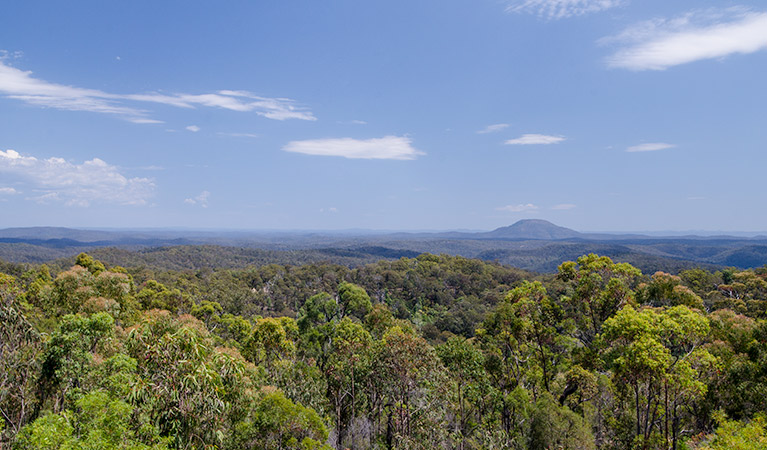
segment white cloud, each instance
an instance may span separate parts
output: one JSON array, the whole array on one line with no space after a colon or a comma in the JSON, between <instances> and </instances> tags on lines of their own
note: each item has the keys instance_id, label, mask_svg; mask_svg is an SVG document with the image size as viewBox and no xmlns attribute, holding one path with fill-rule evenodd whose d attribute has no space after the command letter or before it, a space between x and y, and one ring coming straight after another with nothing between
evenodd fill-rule
<instances>
[{"instance_id":1,"label":"white cloud","mask_svg":"<svg viewBox=\"0 0 767 450\"><path fill-rule=\"evenodd\" d=\"M323 139L296 141L291 141L283 147L284 151L311 155L328 156L338 156L353 159L380 159L411 160L424 153L412 147L410 137L387 136L386 137L363 140L349 138Z\"/></svg>"},{"instance_id":2,"label":"white cloud","mask_svg":"<svg viewBox=\"0 0 767 450\"><path fill-rule=\"evenodd\" d=\"M531 13L549 19L559 19L593 13L609 9L621 5L624 0L509 0L506 9L507 12L518 13Z\"/></svg>"},{"instance_id":3,"label":"white cloud","mask_svg":"<svg viewBox=\"0 0 767 450\"><path fill-rule=\"evenodd\" d=\"M23 57L23 52L19 51L10 52L6 50L2 49L0 49L0 61L10 59L18 59L22 57Z\"/></svg>"},{"instance_id":4,"label":"white cloud","mask_svg":"<svg viewBox=\"0 0 767 450\"><path fill-rule=\"evenodd\" d=\"M207 208L209 204L210 192L206 190L204 190L197 196L193 198L188 198L184 200L184 203L195 205L199 205L204 208Z\"/></svg>"},{"instance_id":5,"label":"white cloud","mask_svg":"<svg viewBox=\"0 0 767 450\"><path fill-rule=\"evenodd\" d=\"M558 204L551 207L552 210L569 210L573 209L577 207L578 206L574 204L570 204L564 203L566 204Z\"/></svg>"},{"instance_id":6,"label":"white cloud","mask_svg":"<svg viewBox=\"0 0 767 450\"><path fill-rule=\"evenodd\" d=\"M233 133L220 132L216 133L220 136L231 137L241 137L252 138L256 138L261 137L257 134L253 133Z\"/></svg>"},{"instance_id":7,"label":"white cloud","mask_svg":"<svg viewBox=\"0 0 767 450\"><path fill-rule=\"evenodd\" d=\"M200 127L195 125L192 125L185 127L185 129L192 132L196 132L200 131Z\"/></svg>"},{"instance_id":8,"label":"white cloud","mask_svg":"<svg viewBox=\"0 0 767 450\"><path fill-rule=\"evenodd\" d=\"M664 70L670 67L701 60L722 58L734 54L748 54L767 49L767 12L755 12L737 8L722 10L693 11L677 18L646 21L629 28L619 35L602 39L602 43L617 43L624 46L606 60L609 67L639 71L644 70Z\"/></svg>"},{"instance_id":9,"label":"white cloud","mask_svg":"<svg viewBox=\"0 0 767 450\"><path fill-rule=\"evenodd\" d=\"M500 207L497 207L496 210L500 211L513 212L517 212L534 211L539 209L539 206L529 203L527 204L508 205Z\"/></svg>"},{"instance_id":10,"label":"white cloud","mask_svg":"<svg viewBox=\"0 0 767 450\"><path fill-rule=\"evenodd\" d=\"M646 144L641 144L629 147L625 150L628 152L643 152L656 151L668 149L676 147L675 145L666 143L644 143Z\"/></svg>"},{"instance_id":11,"label":"white cloud","mask_svg":"<svg viewBox=\"0 0 767 450\"><path fill-rule=\"evenodd\" d=\"M10 149L6 151L0 151L0 172L15 176L29 183L34 190L40 192L33 200L62 202L67 205L87 206L93 203L107 203L125 205L144 205L152 195L155 186L152 180L145 178L129 178L120 173L119 169L97 158L77 164L55 157L44 159L39 159L33 156L26 156Z\"/></svg>"},{"instance_id":12,"label":"white cloud","mask_svg":"<svg viewBox=\"0 0 767 450\"><path fill-rule=\"evenodd\" d=\"M34 105L72 111L85 111L117 115L129 121L142 124L163 122L149 117L149 111L129 105L128 102L161 104L183 108L210 107L242 112L252 112L264 117L276 120L298 119L312 121L316 120L313 114L305 108L286 98L271 98L258 96L246 91L221 90L215 93L203 94L169 94L157 93L135 94L113 94L99 90L83 88L52 83L33 77L31 71L23 71L4 63L5 58L0 58L0 94Z\"/></svg>"},{"instance_id":13,"label":"white cloud","mask_svg":"<svg viewBox=\"0 0 767 450\"><path fill-rule=\"evenodd\" d=\"M1 188L0 189L0 195L13 195L19 193L15 188L9 187L3 187Z\"/></svg>"},{"instance_id":14,"label":"white cloud","mask_svg":"<svg viewBox=\"0 0 767 450\"><path fill-rule=\"evenodd\" d=\"M508 125L510 124L503 123L499 123L501 124L497 124L489 125L481 130L477 131L478 134L484 134L496 132L500 131L510 126Z\"/></svg>"},{"instance_id":15,"label":"white cloud","mask_svg":"<svg viewBox=\"0 0 767 450\"><path fill-rule=\"evenodd\" d=\"M565 140L565 138L561 136L553 136L537 134L525 134L518 138L505 141L505 144L512 145L542 145L553 144L561 142Z\"/></svg>"}]
</instances>

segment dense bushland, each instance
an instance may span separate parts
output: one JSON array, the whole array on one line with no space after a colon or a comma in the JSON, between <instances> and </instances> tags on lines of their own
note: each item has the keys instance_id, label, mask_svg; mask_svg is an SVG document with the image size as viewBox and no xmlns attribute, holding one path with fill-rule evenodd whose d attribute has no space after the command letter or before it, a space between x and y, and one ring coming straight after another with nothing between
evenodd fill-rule
<instances>
[{"instance_id":1,"label":"dense bushland","mask_svg":"<svg viewBox=\"0 0 767 450\"><path fill-rule=\"evenodd\" d=\"M46 266L2 264L0 288L0 448L29 449L352 448L676 449L765 448L767 397L767 269L708 271L701 269L645 275L631 265L591 254L561 264L556 275L543 276L477 260L428 254L351 268L332 264L278 265L221 270L170 271L144 266L111 268L82 253L70 268L53 272Z\"/></svg>"}]
</instances>

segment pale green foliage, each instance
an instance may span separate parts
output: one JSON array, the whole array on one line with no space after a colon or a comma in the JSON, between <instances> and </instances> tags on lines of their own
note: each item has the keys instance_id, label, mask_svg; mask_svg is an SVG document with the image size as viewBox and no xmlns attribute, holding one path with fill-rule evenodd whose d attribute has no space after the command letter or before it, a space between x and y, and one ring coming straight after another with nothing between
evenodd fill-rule
<instances>
[{"instance_id":1,"label":"pale green foliage","mask_svg":"<svg viewBox=\"0 0 767 450\"><path fill-rule=\"evenodd\" d=\"M604 332L602 339L609 344L606 355L614 374L614 382L625 399L630 399L633 404L636 438L645 445L660 439L660 431L669 445L679 440L680 422L693 419L692 405L706 393L706 379L715 374L716 360L706 349L698 348L710 331L708 320L700 313L682 305L662 310L645 308L638 311L628 305L604 323Z\"/></svg>"},{"instance_id":2,"label":"pale green foliage","mask_svg":"<svg viewBox=\"0 0 767 450\"><path fill-rule=\"evenodd\" d=\"M130 355L139 362L137 370L139 378L134 386L130 396L133 403L139 405L141 410L150 416L161 418L158 422L162 434L173 436L175 446L216 444L221 442L218 433L222 429L227 407L225 399L226 391L223 386L224 376L232 370L224 359L216 358L207 335L200 323L190 317L184 322L174 320L166 313L157 312L145 315L144 320L130 332L127 344Z\"/></svg>"},{"instance_id":3,"label":"pale green foliage","mask_svg":"<svg viewBox=\"0 0 767 450\"><path fill-rule=\"evenodd\" d=\"M108 449L131 450L159 450L168 448L165 442L155 434L149 440L149 444L140 441L130 426L130 420L132 409L130 405L120 400L112 400L106 393L97 391L87 394L78 400L74 410L68 410L58 414L50 414L42 417L22 430L14 447L18 450L95 450Z\"/></svg>"},{"instance_id":4,"label":"pale green foliage","mask_svg":"<svg viewBox=\"0 0 767 450\"><path fill-rule=\"evenodd\" d=\"M493 419L491 414L485 413L486 405L490 404L497 392L490 383L490 379L483 366L484 358L479 348L475 347L471 341L460 337L452 337L447 342L436 349L438 355L450 375L450 386L452 397L450 404L456 417L455 430L455 439L460 441L463 447L475 447L474 443L481 447L488 444L486 437L481 433L481 429L487 427Z\"/></svg>"},{"instance_id":5,"label":"pale green foliage","mask_svg":"<svg viewBox=\"0 0 767 450\"><path fill-rule=\"evenodd\" d=\"M709 442L700 446L694 445L688 446L692 450L767 450L767 421L763 414L756 415L752 420L745 422L741 422L728 420L723 415L719 414L716 418L719 423L714 435L709 437Z\"/></svg>"},{"instance_id":6,"label":"pale green foliage","mask_svg":"<svg viewBox=\"0 0 767 450\"><path fill-rule=\"evenodd\" d=\"M134 311L133 286L132 280L128 274L107 271L102 268L92 272L80 265L75 265L70 270L60 273L53 282L51 294L46 294L42 299L46 303L39 305L44 309L56 315L67 314L72 314L80 312L91 314L99 312L105 312L117 319L126 317ZM42 287L38 287L36 297L46 290ZM41 283L41 277L35 283Z\"/></svg>"},{"instance_id":7,"label":"pale green foliage","mask_svg":"<svg viewBox=\"0 0 767 450\"><path fill-rule=\"evenodd\" d=\"M627 263L614 263L610 258L593 254L580 256L576 262L568 261L559 266L558 279L569 284L568 296L561 300L568 308L568 314L576 326L574 335L586 347L581 358L584 366L596 366L596 350L594 340L602 331L602 323L621 308L634 303L635 297L632 288L642 272Z\"/></svg>"},{"instance_id":8,"label":"pale green foliage","mask_svg":"<svg viewBox=\"0 0 767 450\"><path fill-rule=\"evenodd\" d=\"M528 445L530 449L590 450L595 449L594 437L590 428L584 418L564 406L558 405L547 392L539 398L531 415L531 422Z\"/></svg>"},{"instance_id":9,"label":"pale green foliage","mask_svg":"<svg viewBox=\"0 0 767 450\"><path fill-rule=\"evenodd\" d=\"M359 319L363 319L367 313L371 310L372 306L370 299L366 291L360 286L345 282L340 284L339 285L338 290L339 302L343 310L343 314L349 316L353 316Z\"/></svg>"},{"instance_id":10,"label":"pale green foliage","mask_svg":"<svg viewBox=\"0 0 767 450\"><path fill-rule=\"evenodd\" d=\"M266 450L279 449L315 450L330 450L329 446L322 444L328 439L328 433L321 419L315 411L296 404L285 397L281 391L266 386L260 393L252 408L248 413L247 417L235 424L232 434L226 440L223 447L232 450L257 448Z\"/></svg>"},{"instance_id":11,"label":"pale green foliage","mask_svg":"<svg viewBox=\"0 0 767 450\"><path fill-rule=\"evenodd\" d=\"M681 284L682 280L679 276L675 276L664 272L659 271L654 274L649 284L643 284L638 287L638 296L640 302L654 306L672 306L683 305L695 309L703 309L703 300L689 288Z\"/></svg>"},{"instance_id":12,"label":"pale green foliage","mask_svg":"<svg viewBox=\"0 0 767 450\"><path fill-rule=\"evenodd\" d=\"M36 381L40 367L37 355L42 345L42 337L28 320L19 301L21 292L14 277L0 273L0 448L4 442L11 440L28 419L31 412L29 406L35 399Z\"/></svg>"},{"instance_id":13,"label":"pale green foliage","mask_svg":"<svg viewBox=\"0 0 767 450\"><path fill-rule=\"evenodd\" d=\"M94 353L108 354L114 342L114 319L106 313L99 313L88 317L77 315L68 315L63 317L58 329L51 336L45 347L42 359L42 378L46 391L46 396L51 399L53 412L59 412L83 394L82 380L88 373L91 367Z\"/></svg>"},{"instance_id":14,"label":"pale green foliage","mask_svg":"<svg viewBox=\"0 0 767 450\"><path fill-rule=\"evenodd\" d=\"M253 327L251 338L246 344L246 353L252 361L258 364L263 363L269 368L278 360L291 357L295 350L295 346L294 341L290 340L281 320L273 318L258 319Z\"/></svg>"},{"instance_id":15,"label":"pale green foliage","mask_svg":"<svg viewBox=\"0 0 767 450\"><path fill-rule=\"evenodd\" d=\"M104 264L85 253L81 253L77 256L75 264L78 266L86 268L87 270L95 276L106 270Z\"/></svg>"},{"instance_id":16,"label":"pale green foliage","mask_svg":"<svg viewBox=\"0 0 767 450\"><path fill-rule=\"evenodd\" d=\"M187 294L183 293L178 289L170 289L155 280L148 280L135 297L143 309L162 309L177 313L181 313L189 311L192 307L192 302Z\"/></svg>"},{"instance_id":17,"label":"pale green foliage","mask_svg":"<svg viewBox=\"0 0 767 450\"><path fill-rule=\"evenodd\" d=\"M447 386L444 369L433 348L423 339L396 326L389 329L377 347L371 369L373 375L372 380L378 395L383 397L381 414L385 415L391 427L390 439L396 439L404 448L422 448L418 443L430 442L436 445L445 437L439 434L445 429L441 426L443 419L441 414L434 414L443 408Z\"/></svg>"}]
</instances>

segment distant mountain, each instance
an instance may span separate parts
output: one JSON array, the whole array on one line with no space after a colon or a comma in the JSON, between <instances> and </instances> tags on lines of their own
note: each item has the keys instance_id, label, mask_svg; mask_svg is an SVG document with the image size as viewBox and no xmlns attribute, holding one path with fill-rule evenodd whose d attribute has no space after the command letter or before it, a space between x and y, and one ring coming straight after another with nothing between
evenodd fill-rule
<instances>
[{"instance_id":1,"label":"distant mountain","mask_svg":"<svg viewBox=\"0 0 767 450\"><path fill-rule=\"evenodd\" d=\"M115 234L107 231L95 230L85 230L60 227L24 227L22 228L8 228L0 230L0 238L24 240L47 240L64 239L82 242L105 241L114 238Z\"/></svg>"},{"instance_id":2,"label":"distant mountain","mask_svg":"<svg viewBox=\"0 0 767 450\"><path fill-rule=\"evenodd\" d=\"M490 232L473 234L478 238L483 239L514 239L555 240L583 238L583 234L571 229L559 226L545 220L533 219L521 220L509 226L498 228Z\"/></svg>"},{"instance_id":3,"label":"distant mountain","mask_svg":"<svg viewBox=\"0 0 767 450\"><path fill-rule=\"evenodd\" d=\"M562 261L575 259L582 254L595 253L610 257L619 262L628 262L645 271L665 270L673 273L698 266L713 268L732 266L743 268L764 266L767 262L767 239L754 237L742 238L731 236L659 236L582 233L541 220L523 220L489 232L397 233L328 232L220 231L176 230L83 230L47 227L6 229L0 231L0 261L38 263L73 257L82 251L99 255L106 262L119 265L166 265L174 270L222 267L243 267L248 265L326 262L352 266L383 259L396 259L425 253L457 255L499 262L528 270L552 273Z\"/></svg>"}]
</instances>

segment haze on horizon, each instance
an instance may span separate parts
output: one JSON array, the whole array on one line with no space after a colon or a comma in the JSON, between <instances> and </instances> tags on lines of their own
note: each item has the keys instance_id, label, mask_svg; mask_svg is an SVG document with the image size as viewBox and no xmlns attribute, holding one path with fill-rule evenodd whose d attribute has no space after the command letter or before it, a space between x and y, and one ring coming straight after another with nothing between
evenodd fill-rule
<instances>
[{"instance_id":1,"label":"haze on horizon","mask_svg":"<svg viewBox=\"0 0 767 450\"><path fill-rule=\"evenodd\" d=\"M755 0L734 1L542 0L393 1L377 4L347 0L329 3L304 0L289 3L234 2L223 5L199 2L63 3L16 2L4 6L0 30L0 228L35 226L268 230L491 230L524 219L543 219L579 231L738 232L767 230L763 175L767 162L767 94L762 75L767 72L767 6Z\"/></svg>"}]
</instances>

